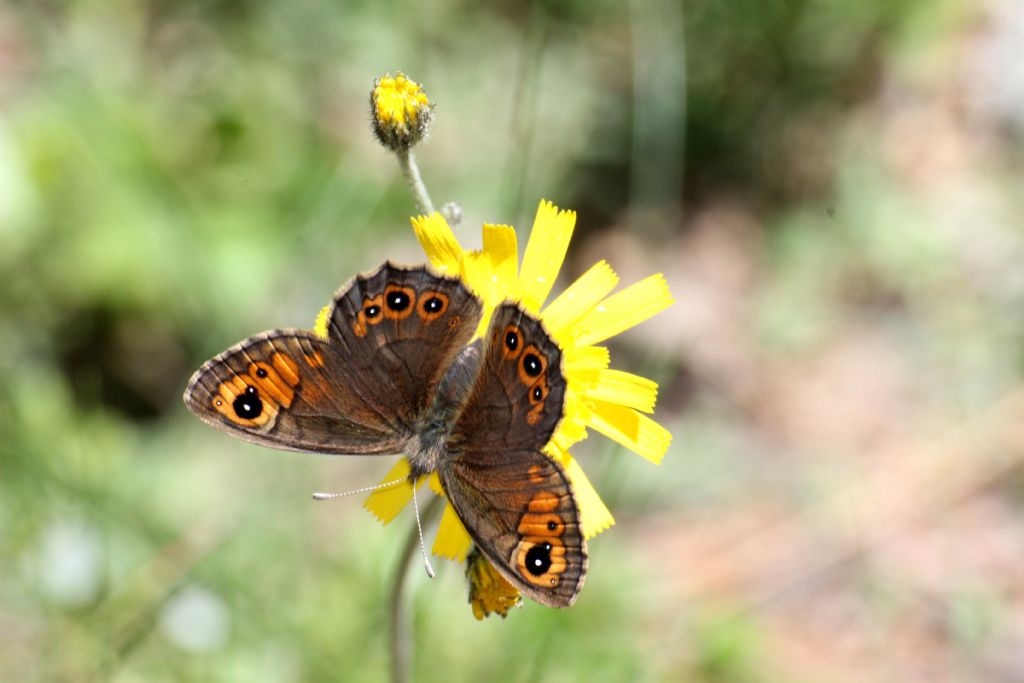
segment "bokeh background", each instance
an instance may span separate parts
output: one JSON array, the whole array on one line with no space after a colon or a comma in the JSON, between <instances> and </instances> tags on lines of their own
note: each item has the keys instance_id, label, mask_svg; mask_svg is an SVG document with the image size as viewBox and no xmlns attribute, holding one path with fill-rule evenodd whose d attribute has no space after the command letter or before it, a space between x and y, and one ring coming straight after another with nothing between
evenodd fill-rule
<instances>
[{"instance_id":1,"label":"bokeh background","mask_svg":"<svg viewBox=\"0 0 1024 683\"><path fill-rule=\"evenodd\" d=\"M308 325L342 281L386 259L422 261L407 221L414 208L394 160L369 133L367 99L374 76L400 67L424 85L437 107L431 138L417 153L434 200L462 203L462 243L476 245L483 221L528 225L541 197L580 213L564 276L574 276L603 257L629 282L664 271L678 304L613 343L613 365L656 378L662 387L656 416L676 437L661 467L651 465L596 434L574 450L618 520L592 543L588 583L575 607L558 612L530 603L504 621L472 619L460 566L442 561L433 583L414 565L409 575L416 681L1024 681L1024 4L1019 0L791 0L438 3L109 0L0 3L0 572L0 679L7 681L378 681L388 679L387 594L412 515L383 528L354 499L314 504L310 491L351 489L378 481L389 461L285 454L241 443L199 424L179 401L186 379L200 362L254 331Z\"/></svg>"}]
</instances>

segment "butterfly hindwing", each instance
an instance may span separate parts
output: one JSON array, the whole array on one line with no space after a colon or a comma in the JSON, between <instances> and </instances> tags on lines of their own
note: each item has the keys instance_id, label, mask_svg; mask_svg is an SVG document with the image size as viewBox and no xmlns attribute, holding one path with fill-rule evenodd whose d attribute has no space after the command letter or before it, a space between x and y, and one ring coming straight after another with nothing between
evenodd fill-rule
<instances>
[{"instance_id":1,"label":"butterfly hindwing","mask_svg":"<svg viewBox=\"0 0 1024 683\"><path fill-rule=\"evenodd\" d=\"M583 584L587 565L586 545L580 526L578 508L569 482L561 466L538 450L493 450L454 458L441 465L440 477L449 499L478 547L501 574L529 598L547 606L565 607L573 603Z\"/></svg>"}]
</instances>

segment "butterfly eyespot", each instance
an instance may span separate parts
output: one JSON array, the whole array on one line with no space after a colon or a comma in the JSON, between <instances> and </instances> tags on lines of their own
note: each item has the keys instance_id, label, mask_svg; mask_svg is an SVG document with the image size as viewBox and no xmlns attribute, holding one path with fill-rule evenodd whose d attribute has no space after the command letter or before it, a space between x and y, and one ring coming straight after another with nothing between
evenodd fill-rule
<instances>
[{"instance_id":1,"label":"butterfly eyespot","mask_svg":"<svg viewBox=\"0 0 1024 683\"><path fill-rule=\"evenodd\" d=\"M256 372L255 373L258 378L265 378L269 375L268 374L267 370L263 368L257 368Z\"/></svg>"},{"instance_id":2,"label":"butterfly eyespot","mask_svg":"<svg viewBox=\"0 0 1024 683\"><path fill-rule=\"evenodd\" d=\"M518 369L520 381L527 386L532 386L536 383L536 379L542 375L547 367L547 360L535 345L531 344L523 349L519 358Z\"/></svg>"},{"instance_id":3,"label":"butterfly eyespot","mask_svg":"<svg viewBox=\"0 0 1024 683\"><path fill-rule=\"evenodd\" d=\"M254 420L262 414L263 410L263 404L255 387L248 386L245 391L234 399L232 406L235 413L240 419L249 420Z\"/></svg>"},{"instance_id":4,"label":"butterfly eyespot","mask_svg":"<svg viewBox=\"0 0 1024 683\"><path fill-rule=\"evenodd\" d=\"M528 572L535 576L541 576L549 570L552 564L551 553L552 545L546 542L544 543L535 545L527 551L525 565Z\"/></svg>"},{"instance_id":5,"label":"butterfly eyespot","mask_svg":"<svg viewBox=\"0 0 1024 683\"><path fill-rule=\"evenodd\" d=\"M558 523L552 520L548 522L547 527L549 531L555 531L558 527Z\"/></svg>"},{"instance_id":6,"label":"butterfly eyespot","mask_svg":"<svg viewBox=\"0 0 1024 683\"><path fill-rule=\"evenodd\" d=\"M536 401L540 401L543 397L543 391L540 386L535 386L532 392L532 398Z\"/></svg>"},{"instance_id":7,"label":"butterfly eyespot","mask_svg":"<svg viewBox=\"0 0 1024 683\"><path fill-rule=\"evenodd\" d=\"M401 286L394 284L390 284L385 287L383 296L384 308L383 315L388 318L400 320L406 318L413 312L416 295L415 290L410 287Z\"/></svg>"},{"instance_id":8,"label":"butterfly eyespot","mask_svg":"<svg viewBox=\"0 0 1024 683\"><path fill-rule=\"evenodd\" d=\"M448 323L448 327L453 330L456 330L461 324L461 316L455 315L449 319Z\"/></svg>"},{"instance_id":9,"label":"butterfly eyespot","mask_svg":"<svg viewBox=\"0 0 1024 683\"><path fill-rule=\"evenodd\" d=\"M402 292L393 292L388 295L386 300L389 308L394 311L403 311L409 306L410 300L408 296Z\"/></svg>"},{"instance_id":10,"label":"butterfly eyespot","mask_svg":"<svg viewBox=\"0 0 1024 683\"><path fill-rule=\"evenodd\" d=\"M509 325L504 329L502 337L503 349L503 354L506 359L513 359L517 357L521 351L521 334L516 326Z\"/></svg>"},{"instance_id":11,"label":"butterfly eyespot","mask_svg":"<svg viewBox=\"0 0 1024 683\"><path fill-rule=\"evenodd\" d=\"M424 321L429 323L438 318L446 312L449 304L448 296L440 292L432 291L426 291L420 295L419 299L418 314Z\"/></svg>"},{"instance_id":12,"label":"butterfly eyespot","mask_svg":"<svg viewBox=\"0 0 1024 683\"><path fill-rule=\"evenodd\" d=\"M378 294L376 297L364 299L362 309L357 315L354 327L354 331L359 338L366 335L366 324L374 325L383 320L383 296Z\"/></svg>"}]
</instances>

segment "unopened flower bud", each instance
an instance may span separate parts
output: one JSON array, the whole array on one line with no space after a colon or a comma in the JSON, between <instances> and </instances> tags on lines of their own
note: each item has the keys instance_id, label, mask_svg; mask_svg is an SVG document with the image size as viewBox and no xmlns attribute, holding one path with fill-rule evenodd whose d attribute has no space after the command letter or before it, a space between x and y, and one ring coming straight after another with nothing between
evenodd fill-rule
<instances>
[{"instance_id":1,"label":"unopened flower bud","mask_svg":"<svg viewBox=\"0 0 1024 683\"><path fill-rule=\"evenodd\" d=\"M432 118L432 106L420 85L409 79L400 71L394 77L389 73L376 80L370 99L374 133L383 145L396 152L409 149L423 139L426 134Z\"/></svg>"}]
</instances>

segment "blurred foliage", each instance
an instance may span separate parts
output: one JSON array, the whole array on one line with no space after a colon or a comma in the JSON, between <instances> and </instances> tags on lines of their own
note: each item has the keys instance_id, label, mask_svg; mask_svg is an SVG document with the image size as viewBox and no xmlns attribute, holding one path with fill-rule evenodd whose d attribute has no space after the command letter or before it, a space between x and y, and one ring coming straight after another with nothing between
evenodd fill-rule
<instances>
[{"instance_id":1,"label":"blurred foliage","mask_svg":"<svg viewBox=\"0 0 1024 683\"><path fill-rule=\"evenodd\" d=\"M951 504L922 531L873 554L875 527L836 523L832 494L866 478L898 471L878 454L917 452L1020 387L1024 345L1023 102L1017 65L1024 24L1011 3L908 0L847 3L792 0L470 3L54 0L0 5L0 377L0 680L111 680L377 681L387 679L387 590L411 518L382 529L353 503L311 504L309 491L362 487L382 475L383 461L287 455L236 442L191 420L178 399L190 372L213 353L262 328L308 326L339 284L385 259L422 260L407 224L413 205L392 159L369 134L367 98L374 76L400 67L422 83L438 106L431 139L417 153L435 201L460 200L466 216L458 236L473 245L484 220L526 227L541 196L580 213L569 269L576 273L603 257L629 281L663 269L680 303L614 348L617 367L656 377L664 387L657 416L678 438L660 471L629 458L597 436L580 447L583 463L620 522L592 543L589 582L576 607L559 612L531 604L502 620L473 621L459 567L447 563L431 584L414 574L415 680L588 680L672 681L876 680L1020 680L1024 607L1001 550L1022 536L1020 468L994 464L980 445L941 463ZM933 492L923 477L883 482L899 501ZM973 539L979 545L944 553L941 539ZM1024 444L1010 441L1006 458L1024 454Z\"/></svg>"}]
</instances>

